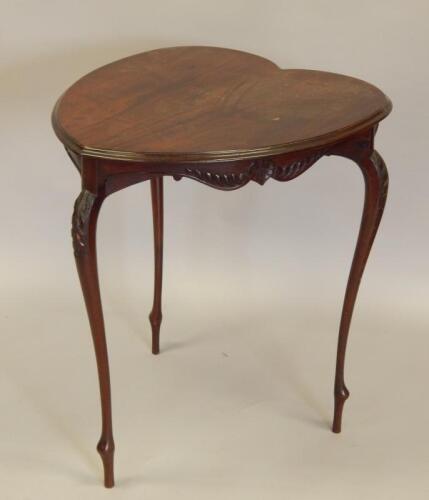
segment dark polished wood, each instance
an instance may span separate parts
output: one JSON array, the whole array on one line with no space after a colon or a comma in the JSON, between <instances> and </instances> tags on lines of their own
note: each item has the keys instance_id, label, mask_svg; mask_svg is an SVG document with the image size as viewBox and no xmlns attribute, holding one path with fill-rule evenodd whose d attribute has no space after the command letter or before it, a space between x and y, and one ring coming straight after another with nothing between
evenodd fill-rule
<instances>
[{"instance_id":1,"label":"dark polished wood","mask_svg":"<svg viewBox=\"0 0 429 500\"><path fill-rule=\"evenodd\" d=\"M159 354L159 335L162 318L161 304L162 284L163 248L163 177L159 176L151 179L151 190L153 218L154 242L154 262L155 266L154 281L154 295L152 311L149 316L152 329L152 354Z\"/></svg>"},{"instance_id":2,"label":"dark polished wood","mask_svg":"<svg viewBox=\"0 0 429 500\"><path fill-rule=\"evenodd\" d=\"M338 342L334 391L335 395L335 405L332 431L336 433L341 432L342 414L344 403L349 396L349 392L344 382L344 369L346 346L354 306L363 271L383 213L388 191L388 172L384 162L380 155L373 148L360 149L351 144L347 143L336 147L331 153L349 158L357 163L363 173L365 184L365 195L364 206L360 229L346 290L341 318Z\"/></svg>"},{"instance_id":3,"label":"dark polished wood","mask_svg":"<svg viewBox=\"0 0 429 500\"><path fill-rule=\"evenodd\" d=\"M73 151L98 158L172 162L211 160L215 161L267 156L314 147L347 137L378 122L388 114L391 108L390 101L376 87L357 79L341 75L317 71L292 69L282 70L266 59L239 51L209 47L177 47L152 51L132 56L97 69L74 84L59 100L53 115L54 128L59 138Z\"/></svg>"},{"instance_id":4,"label":"dark polished wood","mask_svg":"<svg viewBox=\"0 0 429 500\"><path fill-rule=\"evenodd\" d=\"M109 369L96 259L96 222L103 200L113 193L136 183L150 180L154 230L155 269L153 306L149 317L152 329L152 353L159 354L159 334L162 317L161 306L163 248L163 176L171 176L177 180L186 177L220 190L235 190L252 181L262 185L269 179L285 182L298 177L325 155L336 155L350 159L361 169L365 183L365 198L361 224L344 300L339 333L334 391L335 399L333 432L340 433L344 402L350 396L344 380L344 367L347 341L354 305L364 268L381 219L387 195L388 177L386 166L374 147L374 137L379 123L391 110L390 100L377 88L363 81L337 74L306 70L282 70L266 59L234 50L206 47L176 47L139 54L102 67L79 80L58 100L52 115L52 125L82 177L82 190L75 203L72 230L76 261L93 337L99 376L102 413L102 430L98 450L103 461L106 487L113 487L113 442Z\"/></svg>"},{"instance_id":5,"label":"dark polished wood","mask_svg":"<svg viewBox=\"0 0 429 500\"><path fill-rule=\"evenodd\" d=\"M91 328L97 363L100 389L102 412L102 428L101 435L97 448L103 462L105 475L105 486L109 488L114 486L113 457L115 447L113 437L112 426L110 380L107 348L100 292L98 278L96 248L96 228L99 211L105 197L103 190L96 190L97 194L92 192L96 183L96 169L92 168L94 163L92 159L84 158L82 168L82 190L75 203L72 221L72 234L75 258Z\"/></svg>"}]
</instances>

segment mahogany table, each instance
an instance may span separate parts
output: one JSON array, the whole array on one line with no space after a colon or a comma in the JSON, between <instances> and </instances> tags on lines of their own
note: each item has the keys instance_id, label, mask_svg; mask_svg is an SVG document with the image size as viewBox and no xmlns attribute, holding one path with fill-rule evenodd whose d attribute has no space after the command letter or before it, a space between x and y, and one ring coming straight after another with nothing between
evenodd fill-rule
<instances>
[{"instance_id":1,"label":"mahogany table","mask_svg":"<svg viewBox=\"0 0 429 500\"><path fill-rule=\"evenodd\" d=\"M152 353L159 354L159 333L162 316L161 309L163 235L163 177L190 178L217 189L232 191L254 181L262 185L269 179L288 181L302 174L325 155L338 155L353 160L361 170L366 185L362 220L345 295L339 332L334 390L335 399L333 432L340 433L343 405L349 394L344 382L344 363L347 339L354 305L363 271L384 209L388 186L388 174L383 160L374 149L374 138L378 124L391 110L391 102L379 89L361 80L327 72L293 69L282 70L270 60L240 51L210 47L176 47L141 53L104 66L86 75L69 88L57 102L52 117L54 130L81 175L82 189L76 200L72 220L72 234L75 257L94 342L101 396L102 430L97 448L103 461L105 487L114 486L113 460L114 446L112 427L109 369L96 260L96 224L100 207L107 196L135 183L151 180L155 249L155 278L153 307L149 316L152 329Z\"/></svg>"}]
</instances>

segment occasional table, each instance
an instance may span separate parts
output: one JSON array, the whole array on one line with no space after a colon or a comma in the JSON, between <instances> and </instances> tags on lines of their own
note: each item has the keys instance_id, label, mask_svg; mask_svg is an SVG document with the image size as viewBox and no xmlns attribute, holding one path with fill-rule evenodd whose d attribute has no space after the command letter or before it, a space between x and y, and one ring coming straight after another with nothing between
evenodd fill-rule
<instances>
[{"instance_id":1,"label":"occasional table","mask_svg":"<svg viewBox=\"0 0 429 500\"><path fill-rule=\"evenodd\" d=\"M96 246L96 223L101 206L106 197L133 184L150 180L153 212L155 263L154 304L149 316L152 330L152 353L159 354L163 250L163 177L189 178L220 190L234 191L252 181L262 185L268 180L289 181L300 175L325 155L338 155L354 161L362 172L366 184L362 219L345 295L339 331L334 392L335 398L333 432L340 433L343 405L349 394L344 381L344 365L346 346L353 309L363 271L382 216L388 189L388 173L384 162L374 148L374 138L379 122L391 112L391 102L379 89L361 80L328 72L294 69L283 70L267 59L240 51L221 48L196 46L159 49L131 56L99 68L80 79L61 96L53 110L52 121L54 130L81 175L81 191L75 202L72 220L72 234L75 258L88 314L95 349L101 397L102 429L97 448L103 462L105 487L114 486L113 457L114 449L108 357L97 269Z\"/></svg>"}]
</instances>

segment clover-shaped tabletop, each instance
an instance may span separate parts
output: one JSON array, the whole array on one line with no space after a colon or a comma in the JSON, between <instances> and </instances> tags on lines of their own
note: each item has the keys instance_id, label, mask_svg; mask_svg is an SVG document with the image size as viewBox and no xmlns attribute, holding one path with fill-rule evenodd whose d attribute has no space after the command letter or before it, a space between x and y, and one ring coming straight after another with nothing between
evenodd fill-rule
<instances>
[{"instance_id":1,"label":"clover-shaped tabletop","mask_svg":"<svg viewBox=\"0 0 429 500\"><path fill-rule=\"evenodd\" d=\"M52 118L56 134L65 145L76 153L97 157L135 161L166 162L198 162L230 160L268 156L331 144L372 126L388 115L391 109L391 102L378 88L361 80L337 74L312 70L282 69L267 59L240 51L221 48L196 46L167 48L137 54L99 68L80 79L63 94L55 106Z\"/></svg>"}]
</instances>

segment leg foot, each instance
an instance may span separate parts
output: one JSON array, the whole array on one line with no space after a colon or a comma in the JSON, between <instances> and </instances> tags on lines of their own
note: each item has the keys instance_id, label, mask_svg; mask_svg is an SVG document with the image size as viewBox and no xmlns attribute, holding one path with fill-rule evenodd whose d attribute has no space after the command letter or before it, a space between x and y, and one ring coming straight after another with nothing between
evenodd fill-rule
<instances>
[{"instance_id":1,"label":"leg foot","mask_svg":"<svg viewBox=\"0 0 429 500\"><path fill-rule=\"evenodd\" d=\"M113 437L111 437L107 440L101 438L97 446L97 450L102 460L104 472L104 486L107 488L112 488L114 485L114 447Z\"/></svg>"},{"instance_id":2,"label":"leg foot","mask_svg":"<svg viewBox=\"0 0 429 500\"><path fill-rule=\"evenodd\" d=\"M345 385L343 386L335 390L335 398L334 417L332 429L333 433L340 433L341 431L342 417L342 413L345 401L349 398L349 392Z\"/></svg>"},{"instance_id":3,"label":"leg foot","mask_svg":"<svg viewBox=\"0 0 429 500\"><path fill-rule=\"evenodd\" d=\"M153 218L155 264L154 283L154 297L152 310L149 316L152 330L152 354L159 354L159 336L162 317L161 305L162 283L163 249L163 177L151 178L151 190Z\"/></svg>"}]
</instances>

